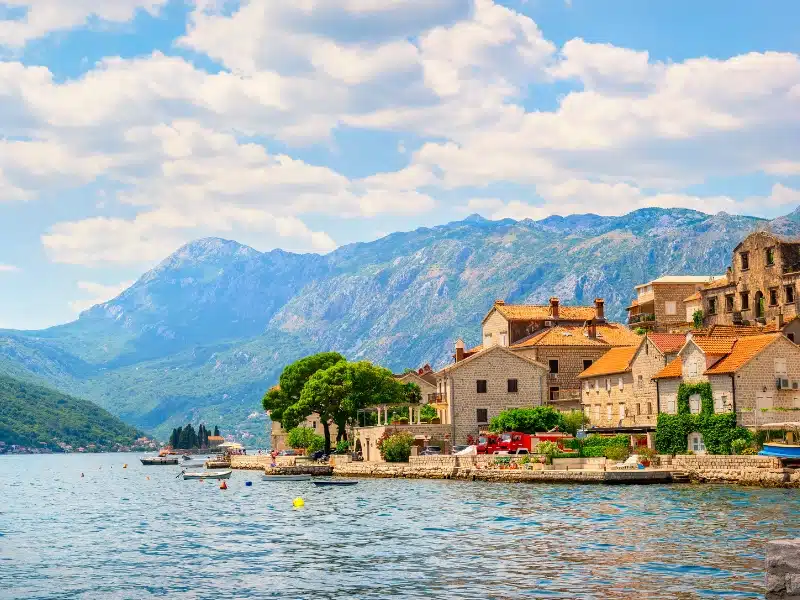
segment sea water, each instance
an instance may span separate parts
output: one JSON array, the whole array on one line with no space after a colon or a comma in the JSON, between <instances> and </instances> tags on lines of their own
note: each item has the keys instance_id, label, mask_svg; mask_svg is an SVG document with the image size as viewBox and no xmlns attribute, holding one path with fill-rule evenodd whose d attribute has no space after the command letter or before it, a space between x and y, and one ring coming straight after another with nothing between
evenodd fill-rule
<instances>
[{"instance_id":1,"label":"sea water","mask_svg":"<svg viewBox=\"0 0 800 600\"><path fill-rule=\"evenodd\" d=\"M521 484L363 478L355 487L317 489L309 482L263 482L256 471L235 471L223 491L217 481L183 481L176 466L143 467L134 454L0 456L0 598L134 598L437 598L460 599L515 598L759 598L764 590L764 544L769 539L800 536L800 490L765 489L712 485L629 486ZM301 510L291 506L297 496L306 500Z\"/></svg>"}]
</instances>

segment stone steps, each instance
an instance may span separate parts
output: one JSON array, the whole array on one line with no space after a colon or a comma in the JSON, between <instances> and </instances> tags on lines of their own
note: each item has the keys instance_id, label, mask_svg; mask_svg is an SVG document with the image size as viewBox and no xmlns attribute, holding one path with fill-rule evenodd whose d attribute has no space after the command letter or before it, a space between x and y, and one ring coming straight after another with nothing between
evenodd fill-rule
<instances>
[{"instance_id":1,"label":"stone steps","mask_svg":"<svg viewBox=\"0 0 800 600\"><path fill-rule=\"evenodd\" d=\"M671 474L671 478L673 483L690 483L691 481L690 475L686 472L681 470L673 470Z\"/></svg>"}]
</instances>

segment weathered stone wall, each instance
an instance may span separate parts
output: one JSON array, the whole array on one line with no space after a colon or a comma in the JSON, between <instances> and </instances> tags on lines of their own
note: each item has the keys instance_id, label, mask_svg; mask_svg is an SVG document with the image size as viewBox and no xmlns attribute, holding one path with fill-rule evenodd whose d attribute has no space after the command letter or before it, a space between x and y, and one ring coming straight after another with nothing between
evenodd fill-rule
<instances>
[{"instance_id":1,"label":"weathered stone wall","mask_svg":"<svg viewBox=\"0 0 800 600\"><path fill-rule=\"evenodd\" d=\"M747 364L736 375L736 411L756 409L757 397L764 396L771 399L773 408L789 409L800 408L800 390L778 390L776 384L776 359L783 359L786 365L787 377L790 381L800 381L800 346L793 343L786 338L781 336ZM800 420L800 412L789 412L784 421L795 421Z\"/></svg>"},{"instance_id":2,"label":"weathered stone wall","mask_svg":"<svg viewBox=\"0 0 800 600\"><path fill-rule=\"evenodd\" d=\"M481 343L487 348L492 345L501 345L501 334L505 334L508 346L509 323L496 309L486 320L483 324Z\"/></svg>"},{"instance_id":3,"label":"weathered stone wall","mask_svg":"<svg viewBox=\"0 0 800 600\"><path fill-rule=\"evenodd\" d=\"M584 412L588 415L593 426L608 427L617 426L620 421L624 421L629 417L631 408L634 403L634 380L631 372L622 374L608 375L584 380L583 399Z\"/></svg>"},{"instance_id":4,"label":"weathered stone wall","mask_svg":"<svg viewBox=\"0 0 800 600\"><path fill-rule=\"evenodd\" d=\"M657 389L656 382L652 380L653 376L667 364L667 359L660 352L653 342L648 337L637 352L632 363L633 391L633 397L628 411L631 416L623 424L628 425L655 425L657 421L658 407Z\"/></svg>"},{"instance_id":5,"label":"weathered stone wall","mask_svg":"<svg viewBox=\"0 0 800 600\"><path fill-rule=\"evenodd\" d=\"M694 293L702 286L696 283L682 284L673 284L654 284L654 307L657 331L667 332L670 328L685 322L686 313L683 300ZM667 314L667 302L673 302L675 310L673 314Z\"/></svg>"},{"instance_id":6,"label":"weathered stone wall","mask_svg":"<svg viewBox=\"0 0 800 600\"><path fill-rule=\"evenodd\" d=\"M728 483L767 487L800 487L800 470L783 468L781 461L777 458L756 456L690 455L679 455L672 458L670 462L673 469L684 471L690 476L693 481L716 483Z\"/></svg>"},{"instance_id":7,"label":"weathered stone wall","mask_svg":"<svg viewBox=\"0 0 800 600\"><path fill-rule=\"evenodd\" d=\"M452 434L452 429L451 425L433 424L405 425L400 424L396 425L357 428L354 432L355 439L359 442L364 460L378 462L382 460L376 443L387 431L391 434L404 432L416 436L424 436L430 441L449 440Z\"/></svg>"},{"instance_id":8,"label":"weathered stone wall","mask_svg":"<svg viewBox=\"0 0 800 600\"><path fill-rule=\"evenodd\" d=\"M658 392L658 401L659 411L668 414L677 414L677 393L681 382L681 378L659 379L657 386Z\"/></svg>"},{"instance_id":9,"label":"weathered stone wall","mask_svg":"<svg viewBox=\"0 0 800 600\"><path fill-rule=\"evenodd\" d=\"M454 428L454 444L466 444L469 436L477 437L481 427L485 427L490 419L509 408L538 406L543 403L542 381L546 375L545 368L498 348L475 357L447 374L447 378L453 383L450 392L451 417ZM479 423L477 417L477 409L487 409L487 423ZM514 393L508 393L508 379L517 379L518 391ZM487 393L477 393L477 380L487 380Z\"/></svg>"},{"instance_id":10,"label":"weathered stone wall","mask_svg":"<svg viewBox=\"0 0 800 600\"><path fill-rule=\"evenodd\" d=\"M800 540L776 540L767 542L766 549L766 600L800 600Z\"/></svg>"},{"instance_id":11,"label":"weathered stone wall","mask_svg":"<svg viewBox=\"0 0 800 600\"><path fill-rule=\"evenodd\" d=\"M264 468L264 474L269 475L293 475L308 474L314 476L328 476L333 474L334 467L330 465L310 464L305 465L283 466L273 468L271 467Z\"/></svg>"}]
</instances>

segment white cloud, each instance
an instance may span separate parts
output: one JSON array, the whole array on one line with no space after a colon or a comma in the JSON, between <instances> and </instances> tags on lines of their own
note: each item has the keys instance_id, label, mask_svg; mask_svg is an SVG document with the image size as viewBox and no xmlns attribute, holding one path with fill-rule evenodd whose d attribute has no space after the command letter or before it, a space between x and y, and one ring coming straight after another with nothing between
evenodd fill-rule
<instances>
[{"instance_id":1,"label":"white cloud","mask_svg":"<svg viewBox=\"0 0 800 600\"><path fill-rule=\"evenodd\" d=\"M69 305L73 312L79 313L90 308L95 305L104 303L116 297L126 289L133 285L134 281L124 281L117 284L107 285L94 282L78 281L77 287L87 293L88 297L69 302Z\"/></svg>"},{"instance_id":2,"label":"white cloud","mask_svg":"<svg viewBox=\"0 0 800 600\"><path fill-rule=\"evenodd\" d=\"M22 270L18 267L13 265L1 264L0 265L0 273L12 273L19 272Z\"/></svg>"},{"instance_id":3,"label":"white cloud","mask_svg":"<svg viewBox=\"0 0 800 600\"><path fill-rule=\"evenodd\" d=\"M84 25L93 17L102 21L121 23L129 21L134 17L137 11L142 10L154 15L166 4L168 0L4 0L4 5L10 9L20 9L24 11L23 18L0 20L0 46L21 47L30 41L44 36L52 32L70 29Z\"/></svg>"}]
</instances>

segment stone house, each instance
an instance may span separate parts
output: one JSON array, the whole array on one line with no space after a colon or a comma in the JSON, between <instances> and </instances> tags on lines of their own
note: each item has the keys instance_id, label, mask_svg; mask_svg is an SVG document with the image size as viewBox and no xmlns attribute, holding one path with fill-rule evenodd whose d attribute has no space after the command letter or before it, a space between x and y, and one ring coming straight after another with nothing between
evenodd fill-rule
<instances>
[{"instance_id":1,"label":"stone house","mask_svg":"<svg viewBox=\"0 0 800 600\"><path fill-rule=\"evenodd\" d=\"M790 239L767 232L757 232L748 236L734 249L732 262L725 276L700 290L705 326L716 324L764 324L782 318L777 324L781 328L789 318L800 316L800 239Z\"/></svg>"},{"instance_id":2,"label":"stone house","mask_svg":"<svg viewBox=\"0 0 800 600\"><path fill-rule=\"evenodd\" d=\"M691 321L691 317L684 305L685 299L691 294L695 294L705 285L717 278L713 276L664 276L635 287L636 297L626 309L628 313L628 324L634 327L641 327L660 332L668 332L672 327Z\"/></svg>"},{"instance_id":3,"label":"stone house","mask_svg":"<svg viewBox=\"0 0 800 600\"><path fill-rule=\"evenodd\" d=\"M510 349L520 355L548 366L546 393L546 400L561 410L581 410L581 383L578 376L613 347L637 346L642 338L623 325L616 323L595 324L591 322L587 325L560 325L546 328L513 344Z\"/></svg>"},{"instance_id":4,"label":"stone house","mask_svg":"<svg viewBox=\"0 0 800 600\"><path fill-rule=\"evenodd\" d=\"M440 412L442 424L451 426L453 444L465 444L470 436L477 437L481 430L486 428L490 420L504 410L511 408L528 407L542 405L548 372L547 366L514 352L502 345L493 345L464 358L457 347L456 354L463 357L436 373L437 392L440 402L434 405Z\"/></svg>"},{"instance_id":5,"label":"stone house","mask_svg":"<svg viewBox=\"0 0 800 600\"><path fill-rule=\"evenodd\" d=\"M433 396L436 394L436 377L434 371L427 364L417 370L410 370L402 374L395 375L394 378L403 383L415 383L420 389L423 403L434 400Z\"/></svg>"},{"instance_id":6,"label":"stone house","mask_svg":"<svg viewBox=\"0 0 800 600\"><path fill-rule=\"evenodd\" d=\"M638 346L616 347L609 350L593 364L579 375L582 385L582 407L593 428L602 429L604 433L639 433L654 431L658 415L656 383L651 379L672 360L685 342L685 335L652 333L642 338Z\"/></svg>"},{"instance_id":7,"label":"stone house","mask_svg":"<svg viewBox=\"0 0 800 600\"><path fill-rule=\"evenodd\" d=\"M478 348L487 348L493 345L510 346L540 330L558 325L580 326L591 320L601 325L605 323L604 302L601 298L595 300L594 306L562 306L558 298L552 297L549 305L515 305L507 304L502 300L497 300L482 321L482 345Z\"/></svg>"},{"instance_id":8,"label":"stone house","mask_svg":"<svg viewBox=\"0 0 800 600\"><path fill-rule=\"evenodd\" d=\"M279 422L271 421L271 449L279 452L283 450L289 449L287 442L288 431L284 430ZM316 434L320 435L324 435L324 430L319 415L314 413L304 420L299 426L313 429ZM329 428L332 442L335 442L338 433L338 429L335 423L330 423Z\"/></svg>"},{"instance_id":9,"label":"stone house","mask_svg":"<svg viewBox=\"0 0 800 600\"><path fill-rule=\"evenodd\" d=\"M715 413L736 411L738 425L752 427L768 422L798 420L790 415L800 409L800 348L779 332L735 338L723 338L690 336L676 358L653 377L657 383L659 411L671 414L677 413L677 392L681 383L710 382L712 390ZM700 397L690 398L690 411L696 413L700 412Z\"/></svg>"}]
</instances>

